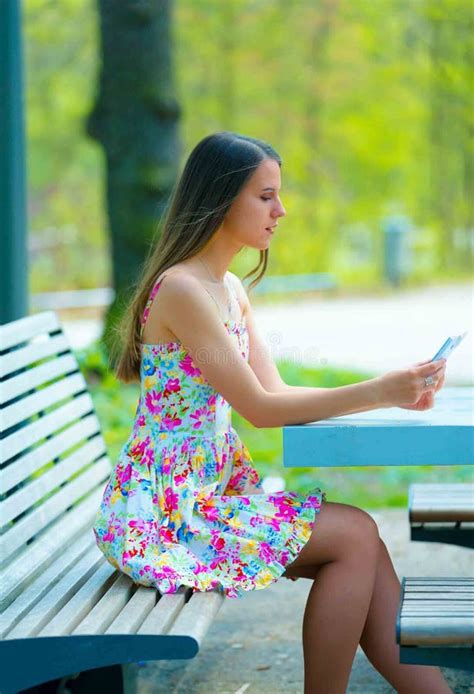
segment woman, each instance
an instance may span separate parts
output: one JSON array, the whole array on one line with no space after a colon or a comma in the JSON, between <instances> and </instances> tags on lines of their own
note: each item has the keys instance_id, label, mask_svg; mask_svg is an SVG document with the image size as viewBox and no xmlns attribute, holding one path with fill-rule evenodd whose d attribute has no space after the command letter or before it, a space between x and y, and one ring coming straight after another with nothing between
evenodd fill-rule
<instances>
[{"instance_id":1,"label":"woman","mask_svg":"<svg viewBox=\"0 0 474 694\"><path fill-rule=\"evenodd\" d=\"M234 256L245 247L259 250L260 258L251 287L264 275L270 242L284 210L279 196L281 159L267 143L224 131L204 138L191 153L175 190L159 242L151 255L125 320L126 334L117 367L117 376L125 382L141 380L142 389L133 429L107 486L94 528L98 544L110 562L139 584L156 586L162 592L175 592L182 584L200 591L218 589L233 597L268 586L280 577L313 579L303 622L305 692L344 692L359 642L373 664L398 692L451 692L437 668L399 664L394 625L401 587L373 518L359 508L327 501L319 488L306 495L290 492L265 494L247 449L231 426L231 407L257 427L278 427L389 406L423 410L433 406L434 394L443 385L445 361L421 364L360 383L332 389L288 386L283 380L257 332L249 300L240 280L228 270Z\"/></svg>"}]
</instances>

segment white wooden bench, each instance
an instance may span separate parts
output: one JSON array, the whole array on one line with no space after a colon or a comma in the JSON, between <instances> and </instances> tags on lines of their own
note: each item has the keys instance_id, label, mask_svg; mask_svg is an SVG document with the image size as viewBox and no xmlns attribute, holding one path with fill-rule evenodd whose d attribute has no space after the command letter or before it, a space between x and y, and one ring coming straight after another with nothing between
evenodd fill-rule
<instances>
[{"instance_id":1,"label":"white wooden bench","mask_svg":"<svg viewBox=\"0 0 474 694\"><path fill-rule=\"evenodd\" d=\"M48 312L0 326L0 415L1 419L0 486L1 537L0 542L0 692L7 694L73 673L112 665L151 660L192 658L197 652L207 629L223 602L223 595L217 592L195 593L188 589L173 595L160 595L157 590L137 585L109 564L96 546L92 525L111 467L87 386L55 314Z\"/></svg>"},{"instance_id":2,"label":"white wooden bench","mask_svg":"<svg viewBox=\"0 0 474 694\"><path fill-rule=\"evenodd\" d=\"M409 485L409 517L412 541L439 542L474 548L474 483L458 483L442 484L423 483Z\"/></svg>"},{"instance_id":3,"label":"white wooden bench","mask_svg":"<svg viewBox=\"0 0 474 694\"><path fill-rule=\"evenodd\" d=\"M442 666L474 671L474 578L404 578L402 582L402 592L400 608L397 619L397 642L400 646L400 662Z\"/></svg>"}]
</instances>

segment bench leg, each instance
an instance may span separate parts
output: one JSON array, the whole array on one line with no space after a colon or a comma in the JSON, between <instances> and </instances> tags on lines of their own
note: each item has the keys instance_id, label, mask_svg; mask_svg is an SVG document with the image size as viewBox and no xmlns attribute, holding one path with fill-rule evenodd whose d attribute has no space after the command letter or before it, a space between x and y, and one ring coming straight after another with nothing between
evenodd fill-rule
<instances>
[{"instance_id":1,"label":"bench leg","mask_svg":"<svg viewBox=\"0 0 474 694\"><path fill-rule=\"evenodd\" d=\"M103 694L103 692L114 692L114 694L123 694L123 682L121 665L115 665L86 671L59 679L50 681L22 691L18 694L55 694L66 691L72 694Z\"/></svg>"},{"instance_id":2,"label":"bench leg","mask_svg":"<svg viewBox=\"0 0 474 694\"><path fill-rule=\"evenodd\" d=\"M406 664L433 665L474 672L474 651L473 647L428 647L400 646L400 662Z\"/></svg>"},{"instance_id":3,"label":"bench leg","mask_svg":"<svg viewBox=\"0 0 474 694\"><path fill-rule=\"evenodd\" d=\"M122 664L123 690L123 694L139 694L139 682L141 673L143 669L142 666L146 663L128 663Z\"/></svg>"}]
</instances>

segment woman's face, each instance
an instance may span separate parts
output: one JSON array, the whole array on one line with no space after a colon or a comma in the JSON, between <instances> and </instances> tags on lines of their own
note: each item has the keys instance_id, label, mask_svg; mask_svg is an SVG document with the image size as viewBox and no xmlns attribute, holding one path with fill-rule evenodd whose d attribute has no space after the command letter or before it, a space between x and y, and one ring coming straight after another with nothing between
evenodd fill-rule
<instances>
[{"instance_id":1,"label":"woman's face","mask_svg":"<svg viewBox=\"0 0 474 694\"><path fill-rule=\"evenodd\" d=\"M286 213L279 196L281 186L280 167L274 159L264 159L247 182L225 216L222 229L227 238L231 237L233 241L240 246L242 245L261 250L268 248L279 218L285 215Z\"/></svg>"}]
</instances>

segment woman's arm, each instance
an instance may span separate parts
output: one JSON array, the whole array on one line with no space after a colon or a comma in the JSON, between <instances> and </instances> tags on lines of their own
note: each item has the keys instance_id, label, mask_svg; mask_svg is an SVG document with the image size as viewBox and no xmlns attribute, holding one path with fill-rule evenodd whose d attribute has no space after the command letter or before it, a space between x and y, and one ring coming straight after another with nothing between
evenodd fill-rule
<instances>
[{"instance_id":1,"label":"woman's arm","mask_svg":"<svg viewBox=\"0 0 474 694\"><path fill-rule=\"evenodd\" d=\"M238 277L232 273L229 273L239 297L239 301L243 316L245 317L249 339L250 352L249 363L260 382L267 392L280 393L299 393L303 394L328 391L324 388L290 385L283 380L276 364L267 345L261 336L258 330L251 305L244 287ZM342 414L351 414L373 410L373 405L369 404L345 412ZM424 409L424 405L430 403L429 394L424 394L420 409ZM436 387L436 392L442 387L444 380L442 377ZM418 365L428 362L423 362Z\"/></svg>"},{"instance_id":2,"label":"woman's arm","mask_svg":"<svg viewBox=\"0 0 474 694\"><path fill-rule=\"evenodd\" d=\"M308 390L308 387L302 386L295 386L289 385L285 383L282 392L286 392L290 391L297 392L303 392ZM352 414L360 412L370 411L375 408L372 406L363 406L344 413L345 414ZM327 388L313 388L313 390L317 390L322 391L327 390ZM379 408L383 407L381 404Z\"/></svg>"},{"instance_id":3,"label":"woman's arm","mask_svg":"<svg viewBox=\"0 0 474 694\"><path fill-rule=\"evenodd\" d=\"M415 369L393 373L384 378L371 379L357 384L327 389L308 388L303 391L267 392L250 366L243 357L235 340L225 328L214 304L198 280L186 274L173 273L164 279L157 297L160 313L170 330L187 349L194 363L208 383L228 401L232 407L256 427L280 427L285 425L305 423L349 413L361 408L373 409L398 402L416 402L422 389L422 370L418 373ZM148 320L153 322L156 313L153 306Z\"/></svg>"},{"instance_id":4,"label":"woman's arm","mask_svg":"<svg viewBox=\"0 0 474 694\"><path fill-rule=\"evenodd\" d=\"M267 392L282 393L299 393L306 394L310 392L322 392L328 390L327 388L288 385L282 378L268 347L258 331L252 308L244 287L237 276L230 273L239 297L239 301L246 324L249 337L249 344L250 350L249 363L260 382ZM373 405L366 405L352 410L343 414L366 411L373 409Z\"/></svg>"}]
</instances>

